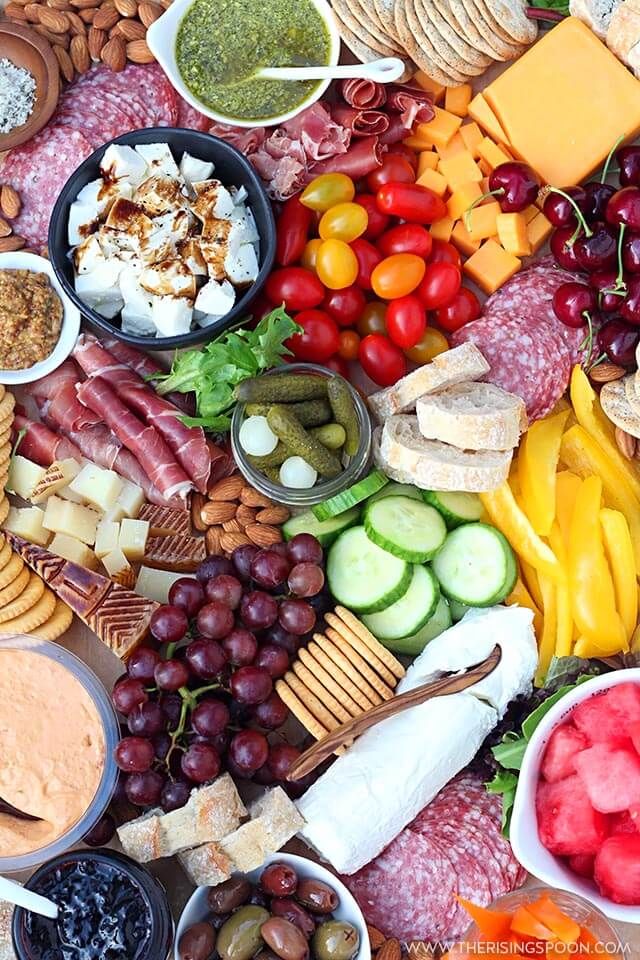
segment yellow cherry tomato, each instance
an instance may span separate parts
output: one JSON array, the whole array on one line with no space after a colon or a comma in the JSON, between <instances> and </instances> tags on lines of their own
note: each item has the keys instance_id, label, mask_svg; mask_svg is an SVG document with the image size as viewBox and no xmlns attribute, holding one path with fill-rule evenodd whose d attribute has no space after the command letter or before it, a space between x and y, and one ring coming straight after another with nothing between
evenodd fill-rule
<instances>
[{"instance_id":1,"label":"yellow cherry tomato","mask_svg":"<svg viewBox=\"0 0 640 960\"><path fill-rule=\"evenodd\" d=\"M410 359L418 363L426 363L432 360L438 355L448 350L449 346L448 342L444 334L434 328L428 327L421 339L415 346L404 351L405 355Z\"/></svg>"},{"instance_id":2,"label":"yellow cherry tomato","mask_svg":"<svg viewBox=\"0 0 640 960\"><path fill-rule=\"evenodd\" d=\"M393 300L407 295L415 290L422 280L426 269L424 259L416 254L402 253L389 256L378 263L371 273L371 283L374 293L382 299Z\"/></svg>"},{"instance_id":3,"label":"yellow cherry tomato","mask_svg":"<svg viewBox=\"0 0 640 960\"><path fill-rule=\"evenodd\" d=\"M386 325L385 320L387 308L387 304L380 301L373 300L367 303L360 317L357 322L357 329L360 336L363 337L373 333L380 333L386 335Z\"/></svg>"},{"instance_id":4,"label":"yellow cherry tomato","mask_svg":"<svg viewBox=\"0 0 640 960\"><path fill-rule=\"evenodd\" d=\"M300 203L314 210L324 211L337 204L353 200L355 193L355 186L352 179L343 173L331 173L320 175L310 182L300 196Z\"/></svg>"},{"instance_id":5,"label":"yellow cherry tomato","mask_svg":"<svg viewBox=\"0 0 640 960\"><path fill-rule=\"evenodd\" d=\"M300 264L303 267L314 272L316 271L316 264L318 251L323 241L316 238L308 241L305 246L301 257Z\"/></svg>"},{"instance_id":6,"label":"yellow cherry tomato","mask_svg":"<svg viewBox=\"0 0 640 960\"><path fill-rule=\"evenodd\" d=\"M332 207L323 214L319 224L318 233L323 240L334 238L350 243L366 231L368 224L368 214L364 207L356 203L347 202L338 204Z\"/></svg>"},{"instance_id":7,"label":"yellow cherry tomato","mask_svg":"<svg viewBox=\"0 0 640 960\"><path fill-rule=\"evenodd\" d=\"M334 239L323 240L317 252L316 263L317 276L328 289L337 290L342 289L352 285L355 281L358 273L358 262L355 254L349 245L342 240Z\"/></svg>"}]
</instances>

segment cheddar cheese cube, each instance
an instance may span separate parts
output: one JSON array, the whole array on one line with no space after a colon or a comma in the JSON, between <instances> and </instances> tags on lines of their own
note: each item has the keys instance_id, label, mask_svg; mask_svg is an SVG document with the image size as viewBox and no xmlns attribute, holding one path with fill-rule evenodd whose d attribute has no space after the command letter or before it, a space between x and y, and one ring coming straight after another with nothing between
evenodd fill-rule
<instances>
[{"instance_id":1,"label":"cheddar cheese cube","mask_svg":"<svg viewBox=\"0 0 640 960\"><path fill-rule=\"evenodd\" d=\"M447 144L440 145L436 145L436 150L440 159L448 159L457 155L466 149L464 142L459 133L456 133Z\"/></svg>"},{"instance_id":2,"label":"cheddar cheese cube","mask_svg":"<svg viewBox=\"0 0 640 960\"><path fill-rule=\"evenodd\" d=\"M541 211L527 224L527 238L530 244L532 252L537 252L551 234L553 227L551 223Z\"/></svg>"},{"instance_id":3,"label":"cheddar cheese cube","mask_svg":"<svg viewBox=\"0 0 640 960\"><path fill-rule=\"evenodd\" d=\"M436 170L439 160L438 154L431 150L424 150L419 153L418 158L417 176L420 177L427 169Z\"/></svg>"},{"instance_id":4,"label":"cheddar cheese cube","mask_svg":"<svg viewBox=\"0 0 640 960\"><path fill-rule=\"evenodd\" d=\"M509 162L512 158L494 142L490 138L485 137L478 147L478 151L481 158L485 160L492 170L496 167L505 162Z\"/></svg>"},{"instance_id":5,"label":"cheddar cheese cube","mask_svg":"<svg viewBox=\"0 0 640 960\"><path fill-rule=\"evenodd\" d=\"M463 265L464 272L487 294L491 294L501 286L521 268L521 262L518 258L504 250L494 239L488 239L482 245Z\"/></svg>"},{"instance_id":6,"label":"cheddar cheese cube","mask_svg":"<svg viewBox=\"0 0 640 960\"><path fill-rule=\"evenodd\" d=\"M454 224L453 218L445 217L429 226L429 231L433 239L437 239L446 242L450 240Z\"/></svg>"},{"instance_id":7,"label":"cheddar cheese cube","mask_svg":"<svg viewBox=\"0 0 640 960\"><path fill-rule=\"evenodd\" d=\"M405 145L416 151L428 151L432 149L434 145L433 141L429 137L416 134L415 132L402 140Z\"/></svg>"},{"instance_id":8,"label":"cheddar cheese cube","mask_svg":"<svg viewBox=\"0 0 640 960\"><path fill-rule=\"evenodd\" d=\"M484 136L480 128L476 122L472 121L461 126L459 134L464 143L466 148L476 160L478 156L478 147Z\"/></svg>"},{"instance_id":9,"label":"cheddar cheese cube","mask_svg":"<svg viewBox=\"0 0 640 960\"><path fill-rule=\"evenodd\" d=\"M436 146L447 144L459 129L462 122L461 118L436 106L434 107L435 115L431 121L418 123L416 127L415 133L420 137L430 138Z\"/></svg>"},{"instance_id":10,"label":"cheddar cheese cube","mask_svg":"<svg viewBox=\"0 0 640 960\"><path fill-rule=\"evenodd\" d=\"M460 186L449 198L447 202L447 206L448 216L454 221L460 219L473 202L481 197L481 190L478 182L471 181Z\"/></svg>"},{"instance_id":11,"label":"cheddar cheese cube","mask_svg":"<svg viewBox=\"0 0 640 960\"><path fill-rule=\"evenodd\" d=\"M497 231L497 218L501 211L499 205L495 200L478 206L466 214L463 218L464 225L469 234L470 238L475 241L480 241L496 235Z\"/></svg>"},{"instance_id":12,"label":"cheddar cheese cube","mask_svg":"<svg viewBox=\"0 0 640 960\"><path fill-rule=\"evenodd\" d=\"M452 193L459 187L469 182L480 182L482 179L482 173L470 152L466 150L448 159L441 159L438 166L438 170L445 178Z\"/></svg>"},{"instance_id":13,"label":"cheddar cheese cube","mask_svg":"<svg viewBox=\"0 0 640 960\"><path fill-rule=\"evenodd\" d=\"M470 84L461 84L460 86L447 88L445 92L445 109L454 114L460 117L465 117L468 111L468 107L472 97L472 88Z\"/></svg>"},{"instance_id":14,"label":"cheddar cheese cube","mask_svg":"<svg viewBox=\"0 0 640 960\"><path fill-rule=\"evenodd\" d=\"M468 257L475 253L480 248L480 241L471 238L465 226L463 218L454 225L451 237L451 241L462 254Z\"/></svg>"},{"instance_id":15,"label":"cheddar cheese cube","mask_svg":"<svg viewBox=\"0 0 640 960\"><path fill-rule=\"evenodd\" d=\"M531 252L531 245L527 235L527 223L523 213L499 213L496 219L497 236L500 243L507 252L519 257L528 256Z\"/></svg>"},{"instance_id":16,"label":"cheddar cheese cube","mask_svg":"<svg viewBox=\"0 0 640 960\"><path fill-rule=\"evenodd\" d=\"M421 70L418 70L414 75L413 79L421 89L432 94L435 104L440 103L445 93L445 87L436 81Z\"/></svg>"},{"instance_id":17,"label":"cheddar cheese cube","mask_svg":"<svg viewBox=\"0 0 640 960\"><path fill-rule=\"evenodd\" d=\"M529 223L540 211L537 205L534 203L527 207L522 213L525 220L525 223Z\"/></svg>"},{"instance_id":18,"label":"cheddar cheese cube","mask_svg":"<svg viewBox=\"0 0 640 960\"><path fill-rule=\"evenodd\" d=\"M494 112L485 99L481 92L474 97L469 104L467 114L475 121L496 141L508 142L508 138Z\"/></svg>"},{"instance_id":19,"label":"cheddar cheese cube","mask_svg":"<svg viewBox=\"0 0 640 960\"><path fill-rule=\"evenodd\" d=\"M440 173L435 170L427 169L418 179L416 182L418 185L426 187L430 189L440 197L443 197L447 192L448 186L446 178Z\"/></svg>"},{"instance_id":20,"label":"cheddar cheese cube","mask_svg":"<svg viewBox=\"0 0 640 960\"><path fill-rule=\"evenodd\" d=\"M490 164L482 157L478 156L477 161L479 167L483 175L487 177L491 174L492 168Z\"/></svg>"}]
</instances>

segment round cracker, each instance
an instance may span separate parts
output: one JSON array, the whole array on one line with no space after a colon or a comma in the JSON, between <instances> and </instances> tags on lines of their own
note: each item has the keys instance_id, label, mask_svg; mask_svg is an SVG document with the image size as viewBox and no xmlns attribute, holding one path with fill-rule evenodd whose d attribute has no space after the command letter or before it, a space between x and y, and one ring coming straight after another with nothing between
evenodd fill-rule
<instances>
[{"instance_id":1,"label":"round cracker","mask_svg":"<svg viewBox=\"0 0 640 960\"><path fill-rule=\"evenodd\" d=\"M10 424L7 428L0 432L0 445L3 445L11 440L12 427Z\"/></svg>"},{"instance_id":2,"label":"round cracker","mask_svg":"<svg viewBox=\"0 0 640 960\"><path fill-rule=\"evenodd\" d=\"M73 611L65 602L60 599L56 599L56 603L52 615L44 622L35 629L32 628L32 634L42 640L53 641L58 639L70 628L73 618Z\"/></svg>"},{"instance_id":3,"label":"round cracker","mask_svg":"<svg viewBox=\"0 0 640 960\"><path fill-rule=\"evenodd\" d=\"M343 42L360 62L367 63L379 59L379 53L366 43L343 23L334 11L337 27ZM405 70L398 80L398 82L406 82L414 75L417 66L405 56L401 57L406 65Z\"/></svg>"},{"instance_id":4,"label":"round cracker","mask_svg":"<svg viewBox=\"0 0 640 960\"><path fill-rule=\"evenodd\" d=\"M28 584L18 597L0 609L0 624L17 618L31 610L39 601L44 593L45 587L44 581L35 573L31 572ZM52 606L47 618L53 610Z\"/></svg>"},{"instance_id":5,"label":"round cracker","mask_svg":"<svg viewBox=\"0 0 640 960\"><path fill-rule=\"evenodd\" d=\"M11 446L10 442L5 441L4 443L0 443L0 466L1 466L8 462L11 455Z\"/></svg>"},{"instance_id":6,"label":"round cracker","mask_svg":"<svg viewBox=\"0 0 640 960\"><path fill-rule=\"evenodd\" d=\"M368 696L353 682L348 674L344 672L336 662L332 660L320 645L320 641L328 642L322 634L314 634L316 642L310 642L307 649L309 654L325 671L330 674L352 699L363 712L380 702L379 698L370 700ZM371 695L375 697L375 691L372 691Z\"/></svg>"},{"instance_id":7,"label":"round cracker","mask_svg":"<svg viewBox=\"0 0 640 960\"><path fill-rule=\"evenodd\" d=\"M314 638L319 646L327 655L349 678L354 685L365 694L367 698L374 705L382 703L384 699L372 684L356 669L351 661L345 654L338 644L334 643L327 630L327 634L314 634Z\"/></svg>"},{"instance_id":8,"label":"round cracker","mask_svg":"<svg viewBox=\"0 0 640 960\"><path fill-rule=\"evenodd\" d=\"M302 647L298 652L298 659L310 672L326 690L330 692L339 702L344 709L354 718L361 715L367 707L359 706L339 684L309 652L306 648Z\"/></svg>"},{"instance_id":9,"label":"round cracker","mask_svg":"<svg viewBox=\"0 0 640 960\"><path fill-rule=\"evenodd\" d=\"M347 0L332 0L332 8L337 17L351 30L358 35L362 36L365 41L379 56L392 57L397 54L397 47L392 47L375 33L375 27L371 24L366 22L364 13L361 9L356 7L352 9ZM358 18L358 12L362 20Z\"/></svg>"},{"instance_id":10,"label":"round cracker","mask_svg":"<svg viewBox=\"0 0 640 960\"><path fill-rule=\"evenodd\" d=\"M3 491L6 480L6 476L3 481L1 477L0 477L0 526L4 523L8 516L10 504L6 496L1 491Z\"/></svg>"},{"instance_id":11,"label":"round cracker","mask_svg":"<svg viewBox=\"0 0 640 960\"><path fill-rule=\"evenodd\" d=\"M394 8L396 0L373 0L373 1L379 20L387 34L404 50L398 35L394 14Z\"/></svg>"},{"instance_id":12,"label":"round cracker","mask_svg":"<svg viewBox=\"0 0 640 960\"><path fill-rule=\"evenodd\" d=\"M470 62L462 56L455 47L451 45L437 26L435 20L431 15L430 0L413 0L413 13L424 33L438 53L446 62L453 73L462 75L465 82L473 77L478 76L486 70L487 64L481 66ZM411 9L409 9L408 16L410 24L412 22Z\"/></svg>"},{"instance_id":13,"label":"round cracker","mask_svg":"<svg viewBox=\"0 0 640 960\"><path fill-rule=\"evenodd\" d=\"M6 586L0 590L0 610L21 594L26 588L30 579L30 570L25 566L17 577Z\"/></svg>"},{"instance_id":14,"label":"round cracker","mask_svg":"<svg viewBox=\"0 0 640 960\"><path fill-rule=\"evenodd\" d=\"M317 741L322 739L331 731L322 726L296 695L285 680L279 679L276 683L276 692L280 697L296 718Z\"/></svg>"},{"instance_id":15,"label":"round cracker","mask_svg":"<svg viewBox=\"0 0 640 960\"><path fill-rule=\"evenodd\" d=\"M350 662L353 666L375 690L383 700L389 700L393 698L395 692L371 668L364 658L347 642L341 634L329 627L325 631L327 636Z\"/></svg>"},{"instance_id":16,"label":"round cracker","mask_svg":"<svg viewBox=\"0 0 640 960\"><path fill-rule=\"evenodd\" d=\"M299 660L293 663L293 671L300 681L327 709L341 724L350 721L352 718L349 713L327 689L323 687L313 675Z\"/></svg>"},{"instance_id":17,"label":"round cracker","mask_svg":"<svg viewBox=\"0 0 640 960\"><path fill-rule=\"evenodd\" d=\"M15 405L15 399L12 393L7 391L0 401L0 423L12 416Z\"/></svg>"},{"instance_id":18,"label":"round cracker","mask_svg":"<svg viewBox=\"0 0 640 960\"><path fill-rule=\"evenodd\" d=\"M13 553L9 561L0 572L0 589L5 587L17 577L25 566L23 559L18 555Z\"/></svg>"},{"instance_id":19,"label":"round cracker","mask_svg":"<svg viewBox=\"0 0 640 960\"><path fill-rule=\"evenodd\" d=\"M0 571L4 570L11 558L12 554L12 550L10 544L7 542L5 537L0 532Z\"/></svg>"},{"instance_id":20,"label":"round cracker","mask_svg":"<svg viewBox=\"0 0 640 960\"><path fill-rule=\"evenodd\" d=\"M404 49L400 44L394 33L389 33L378 15L374 0L346 0L353 5L355 14L358 19L362 17L367 30L378 40L396 51L396 55L404 53Z\"/></svg>"},{"instance_id":21,"label":"round cracker","mask_svg":"<svg viewBox=\"0 0 640 960\"><path fill-rule=\"evenodd\" d=\"M511 38L508 39L497 32L487 15L483 13L475 0L458 0L475 26L482 36L500 55L503 60L515 59L523 50L522 46L516 45Z\"/></svg>"},{"instance_id":22,"label":"round cracker","mask_svg":"<svg viewBox=\"0 0 640 960\"><path fill-rule=\"evenodd\" d=\"M493 46L490 41L481 34L474 20L470 17L461 0L432 0L441 14L451 26L455 30L465 37L471 46L495 60L505 59L500 51Z\"/></svg>"},{"instance_id":23,"label":"round cracker","mask_svg":"<svg viewBox=\"0 0 640 960\"><path fill-rule=\"evenodd\" d=\"M526 6L523 0L479 0L481 6L487 9L490 16L514 42L522 44L532 44L537 37L538 30L536 21L526 16Z\"/></svg>"},{"instance_id":24,"label":"round cracker","mask_svg":"<svg viewBox=\"0 0 640 960\"><path fill-rule=\"evenodd\" d=\"M400 29L404 31L401 35L402 41L411 44L406 47L407 51L423 70L433 79L447 86L453 86L458 85L467 79L467 75L455 70L436 48L424 29L416 14L413 0L398 0L396 11L396 21Z\"/></svg>"},{"instance_id":25,"label":"round cracker","mask_svg":"<svg viewBox=\"0 0 640 960\"><path fill-rule=\"evenodd\" d=\"M3 399L6 392L5 386L4 385L0 383L0 402Z\"/></svg>"},{"instance_id":26,"label":"round cracker","mask_svg":"<svg viewBox=\"0 0 640 960\"><path fill-rule=\"evenodd\" d=\"M626 393L625 379L608 382L601 387L600 402L605 415L619 428L635 437L640 439L640 419L636 414L628 400Z\"/></svg>"},{"instance_id":27,"label":"round cracker","mask_svg":"<svg viewBox=\"0 0 640 960\"><path fill-rule=\"evenodd\" d=\"M380 678L393 690L399 680L373 648L363 641L361 637L334 614L329 613L324 616L327 623L345 639Z\"/></svg>"},{"instance_id":28,"label":"round cracker","mask_svg":"<svg viewBox=\"0 0 640 960\"><path fill-rule=\"evenodd\" d=\"M43 588L40 598L24 612L10 620L0 621L0 634L17 633L29 633L34 629L49 620L55 608L56 602L55 594L50 590L44 587L44 582L40 581Z\"/></svg>"},{"instance_id":29,"label":"round cracker","mask_svg":"<svg viewBox=\"0 0 640 960\"><path fill-rule=\"evenodd\" d=\"M406 51L412 58L420 69L437 82L446 86L454 85L449 75L441 70L417 43L409 25L405 8L405 0L396 0L394 8L394 20L399 38Z\"/></svg>"},{"instance_id":30,"label":"round cracker","mask_svg":"<svg viewBox=\"0 0 640 960\"><path fill-rule=\"evenodd\" d=\"M473 70L475 76L475 70L484 71L493 62L493 58L484 53L480 52L469 44L462 34L454 32L448 20L443 17L432 0L416 0L416 11L419 17L421 12L428 19L437 35L441 37L445 46L457 54L464 66L460 69Z\"/></svg>"}]
</instances>

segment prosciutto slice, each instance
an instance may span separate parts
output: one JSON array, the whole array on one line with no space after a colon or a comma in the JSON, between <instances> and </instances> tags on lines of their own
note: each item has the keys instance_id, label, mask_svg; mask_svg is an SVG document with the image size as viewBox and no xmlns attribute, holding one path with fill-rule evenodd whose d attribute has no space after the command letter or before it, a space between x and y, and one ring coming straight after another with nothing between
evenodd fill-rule
<instances>
[{"instance_id":1,"label":"prosciutto slice","mask_svg":"<svg viewBox=\"0 0 640 960\"><path fill-rule=\"evenodd\" d=\"M170 449L155 427L146 424L133 414L106 381L99 377L94 377L80 384L78 391L78 399L101 417L112 432L131 452L143 468L152 484L167 498L178 496L186 498L192 486L191 480L176 461Z\"/></svg>"},{"instance_id":2,"label":"prosciutto slice","mask_svg":"<svg viewBox=\"0 0 640 960\"><path fill-rule=\"evenodd\" d=\"M368 79L349 78L339 82L338 87L341 96L348 105L361 109L374 109L383 105L386 100L387 93L384 85Z\"/></svg>"},{"instance_id":3,"label":"prosciutto slice","mask_svg":"<svg viewBox=\"0 0 640 960\"><path fill-rule=\"evenodd\" d=\"M84 458L80 449L66 437L59 435L48 428L45 424L29 420L26 416L18 413L14 416L13 427L16 434L23 430L26 431L21 440L18 449L20 455L44 467L50 466L54 461L71 458L80 461Z\"/></svg>"},{"instance_id":4,"label":"prosciutto slice","mask_svg":"<svg viewBox=\"0 0 640 960\"><path fill-rule=\"evenodd\" d=\"M381 111L372 109L360 109L348 106L337 106L333 108L333 117L346 129L350 130L353 136L357 137L384 134L390 126L390 117Z\"/></svg>"},{"instance_id":5,"label":"prosciutto slice","mask_svg":"<svg viewBox=\"0 0 640 960\"><path fill-rule=\"evenodd\" d=\"M58 390L67 384L75 385L78 380L82 379L82 374L79 368L72 359L67 359L55 370L51 373L35 381L26 388L27 393L37 399L53 399Z\"/></svg>"},{"instance_id":6,"label":"prosciutto slice","mask_svg":"<svg viewBox=\"0 0 640 960\"><path fill-rule=\"evenodd\" d=\"M403 124L408 129L412 128L415 122L428 122L434 118L435 112L431 95L417 87L406 85L393 85L387 93L387 106L389 110L400 112Z\"/></svg>"},{"instance_id":7,"label":"prosciutto slice","mask_svg":"<svg viewBox=\"0 0 640 960\"><path fill-rule=\"evenodd\" d=\"M82 372L73 360L67 359L57 370L35 382L29 387L29 393L38 401L47 401L47 412L52 406L51 417L66 433L73 433L86 427L100 422L100 417L82 405L77 399L76 388L77 382L83 378Z\"/></svg>"},{"instance_id":8,"label":"prosciutto slice","mask_svg":"<svg viewBox=\"0 0 640 960\"><path fill-rule=\"evenodd\" d=\"M124 403L155 429L164 439L178 462L200 491L206 492L211 466L211 458L203 429L199 427L187 427L179 419L180 412L172 403L157 395L131 367L120 362L93 337L81 335L72 354L88 378L101 377L106 379Z\"/></svg>"},{"instance_id":9,"label":"prosciutto slice","mask_svg":"<svg viewBox=\"0 0 640 960\"><path fill-rule=\"evenodd\" d=\"M382 165L382 156L384 148L378 137L374 136L360 138L351 146L346 154L317 162L312 171L307 175L306 182L309 182L318 175L337 171L346 174L355 180L366 176Z\"/></svg>"},{"instance_id":10,"label":"prosciutto slice","mask_svg":"<svg viewBox=\"0 0 640 960\"><path fill-rule=\"evenodd\" d=\"M134 370L145 380L158 373L165 373L165 369L154 359L150 356L121 341L114 338L108 338L102 341L104 348L120 361ZM166 398L185 414L195 416L195 398L193 394L169 393Z\"/></svg>"}]
</instances>

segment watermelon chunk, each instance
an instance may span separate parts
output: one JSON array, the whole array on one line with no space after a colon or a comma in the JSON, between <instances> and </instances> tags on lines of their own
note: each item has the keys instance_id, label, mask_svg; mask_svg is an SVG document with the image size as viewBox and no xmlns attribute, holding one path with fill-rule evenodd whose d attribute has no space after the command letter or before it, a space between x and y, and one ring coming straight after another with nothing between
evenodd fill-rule
<instances>
[{"instance_id":1,"label":"watermelon chunk","mask_svg":"<svg viewBox=\"0 0 640 960\"><path fill-rule=\"evenodd\" d=\"M569 858L569 867L577 874L588 879L592 879L593 877L595 858L593 855L576 855Z\"/></svg>"},{"instance_id":2,"label":"watermelon chunk","mask_svg":"<svg viewBox=\"0 0 640 960\"><path fill-rule=\"evenodd\" d=\"M640 723L630 725L628 732L634 747L636 751L640 754Z\"/></svg>"},{"instance_id":3,"label":"watermelon chunk","mask_svg":"<svg viewBox=\"0 0 640 960\"><path fill-rule=\"evenodd\" d=\"M611 835L616 835L635 834L640 833L640 809L637 805L629 809L612 815L609 826Z\"/></svg>"},{"instance_id":4,"label":"watermelon chunk","mask_svg":"<svg viewBox=\"0 0 640 960\"><path fill-rule=\"evenodd\" d=\"M598 743L577 755L575 762L577 772L585 787L590 801L594 808L602 813L613 813L625 810L634 804L640 803L640 757L632 750L612 748L609 744Z\"/></svg>"},{"instance_id":5,"label":"watermelon chunk","mask_svg":"<svg viewBox=\"0 0 640 960\"><path fill-rule=\"evenodd\" d=\"M558 855L571 856L579 854L596 854L600 848L608 833L606 816L595 810L589 800L584 784L579 776L575 775L555 783L539 782L536 797L536 806L539 836L542 843L550 852Z\"/></svg>"},{"instance_id":6,"label":"watermelon chunk","mask_svg":"<svg viewBox=\"0 0 640 960\"><path fill-rule=\"evenodd\" d=\"M594 876L602 894L617 904L640 905L640 836L621 835L610 837L605 841L596 857Z\"/></svg>"},{"instance_id":7,"label":"watermelon chunk","mask_svg":"<svg viewBox=\"0 0 640 960\"><path fill-rule=\"evenodd\" d=\"M550 738L545 751L540 771L548 782L556 782L572 775L576 772L575 761L577 754L589 746L589 742L584 734L577 730L571 722L555 728Z\"/></svg>"},{"instance_id":8,"label":"watermelon chunk","mask_svg":"<svg viewBox=\"0 0 640 960\"><path fill-rule=\"evenodd\" d=\"M627 738L629 726L640 722L640 685L629 682L617 685L604 692L592 696L576 706L572 712L571 717L575 725L592 743L605 742L618 742Z\"/></svg>"}]
</instances>

